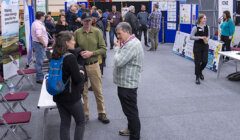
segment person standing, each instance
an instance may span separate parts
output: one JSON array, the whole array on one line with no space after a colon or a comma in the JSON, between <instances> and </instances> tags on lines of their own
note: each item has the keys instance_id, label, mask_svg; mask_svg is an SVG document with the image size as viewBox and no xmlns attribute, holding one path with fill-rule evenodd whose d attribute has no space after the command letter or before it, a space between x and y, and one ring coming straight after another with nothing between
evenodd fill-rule
<instances>
[{"instance_id":1,"label":"person standing","mask_svg":"<svg viewBox=\"0 0 240 140\"><path fill-rule=\"evenodd\" d=\"M194 40L194 45L193 49L195 66L196 84L200 84L200 79L203 80L204 80L204 76L202 72L206 66L208 61L208 51L209 49L208 40L210 36L210 32L209 28L206 24L206 19L207 21L206 15L202 14L200 14L198 18L197 25L193 27L191 32L190 39L193 40Z\"/></svg>"},{"instance_id":2,"label":"person standing","mask_svg":"<svg viewBox=\"0 0 240 140\"><path fill-rule=\"evenodd\" d=\"M224 11L223 14L223 22L220 26L221 30L221 41L225 42L224 43L223 46L222 51L231 51L231 41L233 37L233 35L235 31L235 25L232 19L231 18L230 12L228 11ZM230 60L229 59L229 57L226 57L226 61Z\"/></svg>"},{"instance_id":3,"label":"person standing","mask_svg":"<svg viewBox=\"0 0 240 140\"><path fill-rule=\"evenodd\" d=\"M77 4L72 4L70 7L69 11L67 11L66 16L66 20L69 26L69 30L74 32L75 30L79 29L82 25L81 26L81 21L80 16L79 18L77 14L78 12L78 8L79 8Z\"/></svg>"},{"instance_id":4,"label":"person standing","mask_svg":"<svg viewBox=\"0 0 240 140\"><path fill-rule=\"evenodd\" d=\"M139 23L136 15L135 14L135 7L131 5L129 8L129 11L126 13L124 21L129 23L131 25L132 29L132 33L135 34L135 35L140 41L141 39L139 36Z\"/></svg>"},{"instance_id":5,"label":"person standing","mask_svg":"<svg viewBox=\"0 0 240 140\"><path fill-rule=\"evenodd\" d=\"M63 14L59 15L59 19L58 20L55 29L56 27L56 32L54 33L58 34L59 32L68 30L68 23L66 21L65 15L61 15Z\"/></svg>"},{"instance_id":6,"label":"person standing","mask_svg":"<svg viewBox=\"0 0 240 140\"><path fill-rule=\"evenodd\" d=\"M82 102L81 97L82 92L83 94L84 74L85 74L83 69L79 69L83 67L80 67L77 62L77 59L74 54L75 42L73 34L69 31L63 31L56 35L56 42L52 56L52 59L58 59L62 56L65 55L63 62L62 73L63 71L63 81L66 85L66 86L63 92L54 96L53 97L54 102L56 102L57 106L60 116L61 120L60 129L60 139L63 140L70 140L70 135L71 117L73 116L74 119L76 124L75 127L74 140L83 140L84 133L85 127L85 122ZM69 82L67 84L67 81L71 81ZM66 54L69 53L69 55Z\"/></svg>"},{"instance_id":7,"label":"person standing","mask_svg":"<svg viewBox=\"0 0 240 140\"><path fill-rule=\"evenodd\" d=\"M104 99L102 91L102 84L101 73L98 61L98 56L100 55L104 55L106 52L106 46L105 41L104 41L102 32L97 28L96 27L92 27L92 18L90 14L91 13L83 13L82 18L83 27L75 31L75 37L77 44L77 46L81 48L83 51L82 50L81 55L85 60L85 66L86 72L91 84L96 100L97 104L98 116L98 120L105 124L109 123L110 121L107 117L104 103ZM84 104L85 120L88 121L89 119L89 113L88 92L88 82L85 82L83 96Z\"/></svg>"},{"instance_id":8,"label":"person standing","mask_svg":"<svg viewBox=\"0 0 240 140\"><path fill-rule=\"evenodd\" d=\"M140 133L141 127L138 110L137 101L137 92L140 76L142 70L143 60L144 55L142 45L140 41L132 34L132 29L129 23L122 22L117 25L116 29L118 40L115 44L114 67L113 75L114 81L118 88L118 95L123 111L127 118L128 122L128 128L123 130L119 130L119 134L123 136L130 136L130 140L140 140Z\"/></svg>"},{"instance_id":9,"label":"person standing","mask_svg":"<svg viewBox=\"0 0 240 140\"><path fill-rule=\"evenodd\" d=\"M146 6L144 5L141 6L141 10L137 15L137 17L140 23L139 34L140 40L142 36L142 31L144 34L144 42L146 47L150 47L148 45L147 33L148 27L148 20L149 14L150 13L146 12Z\"/></svg>"},{"instance_id":10,"label":"person standing","mask_svg":"<svg viewBox=\"0 0 240 140\"><path fill-rule=\"evenodd\" d=\"M147 51L156 51L158 47L159 40L158 36L159 38L159 33L161 26L161 19L162 15L160 10L159 12L159 6L158 4L154 4L153 7L153 12L150 14L149 18L150 22L148 23L150 23L149 28L150 26L149 32L149 36L151 43L151 48Z\"/></svg>"},{"instance_id":11,"label":"person standing","mask_svg":"<svg viewBox=\"0 0 240 140\"><path fill-rule=\"evenodd\" d=\"M109 13L108 19L110 22L110 26L111 26L109 34L110 38L110 49L113 49L114 43L114 35L117 36L116 33L116 31L115 30L117 25L122 21L122 17L120 12L117 11L116 6L117 5L112 5L112 12Z\"/></svg>"},{"instance_id":12,"label":"person standing","mask_svg":"<svg viewBox=\"0 0 240 140\"><path fill-rule=\"evenodd\" d=\"M43 74L42 68L45 54L45 48L47 47L48 43L48 34L45 27L44 22L45 18L45 14L46 13L38 11L40 12L36 12L36 19L33 23L31 29L32 40L33 40L32 44L36 59L35 67L36 71L36 83L41 84L42 84L44 75Z\"/></svg>"}]
</instances>

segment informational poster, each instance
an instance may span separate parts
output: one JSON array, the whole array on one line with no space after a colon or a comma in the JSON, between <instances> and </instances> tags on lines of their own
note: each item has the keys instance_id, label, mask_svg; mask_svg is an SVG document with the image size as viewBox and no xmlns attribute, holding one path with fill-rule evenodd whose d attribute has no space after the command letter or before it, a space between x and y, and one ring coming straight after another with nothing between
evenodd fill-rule
<instances>
[{"instance_id":1,"label":"informational poster","mask_svg":"<svg viewBox=\"0 0 240 140\"><path fill-rule=\"evenodd\" d=\"M153 0L152 5L152 9L153 9L154 4L158 4L160 12L161 11L167 11L168 7L168 2L167 1L155 2Z\"/></svg>"},{"instance_id":2,"label":"informational poster","mask_svg":"<svg viewBox=\"0 0 240 140\"><path fill-rule=\"evenodd\" d=\"M177 32L175 42L173 48L173 52L181 56L191 60L194 60L193 48L194 42L193 40L190 40L190 34L189 34L182 32ZM216 72L218 69L218 65L220 57L218 53L222 49L222 45L219 41L211 40L210 38L209 42L209 46L208 61L207 68L209 68L211 70Z\"/></svg>"},{"instance_id":3,"label":"informational poster","mask_svg":"<svg viewBox=\"0 0 240 140\"><path fill-rule=\"evenodd\" d=\"M14 57L17 61L18 65L19 59L18 43L19 37L19 1L17 0L2 0L1 7L1 15L2 35L2 55L3 71L3 75L4 79L7 79L17 74L17 69L16 65L13 64L9 56L10 55Z\"/></svg>"},{"instance_id":4,"label":"informational poster","mask_svg":"<svg viewBox=\"0 0 240 140\"><path fill-rule=\"evenodd\" d=\"M46 6L47 8L46 1L47 0L36 0L36 11L40 11L46 13L47 11Z\"/></svg>"},{"instance_id":5,"label":"informational poster","mask_svg":"<svg viewBox=\"0 0 240 140\"><path fill-rule=\"evenodd\" d=\"M176 11L168 11L167 20L168 21L176 22L176 16L177 18L176 14Z\"/></svg>"},{"instance_id":6,"label":"informational poster","mask_svg":"<svg viewBox=\"0 0 240 140\"><path fill-rule=\"evenodd\" d=\"M167 25L167 29L170 30L176 30L176 23L169 23L168 21Z\"/></svg>"},{"instance_id":7,"label":"informational poster","mask_svg":"<svg viewBox=\"0 0 240 140\"><path fill-rule=\"evenodd\" d=\"M191 4L180 4L180 23L183 24L191 24Z\"/></svg>"}]
</instances>

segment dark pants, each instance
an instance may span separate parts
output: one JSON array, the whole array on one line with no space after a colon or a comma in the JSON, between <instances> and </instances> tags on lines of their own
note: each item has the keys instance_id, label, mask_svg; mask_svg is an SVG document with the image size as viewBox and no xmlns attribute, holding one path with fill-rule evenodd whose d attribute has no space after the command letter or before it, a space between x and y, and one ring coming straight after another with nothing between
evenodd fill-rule
<instances>
[{"instance_id":1,"label":"dark pants","mask_svg":"<svg viewBox=\"0 0 240 140\"><path fill-rule=\"evenodd\" d=\"M110 30L109 34L110 38L110 44L111 46L109 47L113 48L114 44L114 34L117 38L116 30L115 32L116 27L111 27Z\"/></svg>"},{"instance_id":2,"label":"dark pants","mask_svg":"<svg viewBox=\"0 0 240 140\"><path fill-rule=\"evenodd\" d=\"M144 32L144 42L146 46L148 44L147 35L147 31L148 29L146 25L142 25L140 28L139 34L140 40L142 36L142 32Z\"/></svg>"},{"instance_id":3,"label":"dark pants","mask_svg":"<svg viewBox=\"0 0 240 140\"><path fill-rule=\"evenodd\" d=\"M209 46L204 44L194 44L194 51L193 49L194 54L195 70L195 74L198 78L202 73L202 72L206 66L208 62L208 52Z\"/></svg>"},{"instance_id":4,"label":"dark pants","mask_svg":"<svg viewBox=\"0 0 240 140\"><path fill-rule=\"evenodd\" d=\"M221 41L225 42L224 43L222 49L222 51L231 51L231 39L229 39L229 36L225 36L221 35ZM229 59L229 57L226 57L226 59Z\"/></svg>"},{"instance_id":5,"label":"dark pants","mask_svg":"<svg viewBox=\"0 0 240 140\"><path fill-rule=\"evenodd\" d=\"M128 128L130 131L130 140L139 140L140 138L140 131L141 127L138 110L137 103L137 88L133 89L124 88L120 87L118 87L118 96L120 100L122 108L123 111L127 118L128 122Z\"/></svg>"},{"instance_id":6,"label":"dark pants","mask_svg":"<svg viewBox=\"0 0 240 140\"><path fill-rule=\"evenodd\" d=\"M60 103L57 103L57 105L59 112L61 120L60 131L60 139L63 140L70 140L70 129L71 121L71 117L72 115L74 119L76 124L74 138L74 140L83 140L84 133L85 127L85 121L82 102L80 99L79 101L75 103L70 105L68 103L68 105Z\"/></svg>"}]
</instances>

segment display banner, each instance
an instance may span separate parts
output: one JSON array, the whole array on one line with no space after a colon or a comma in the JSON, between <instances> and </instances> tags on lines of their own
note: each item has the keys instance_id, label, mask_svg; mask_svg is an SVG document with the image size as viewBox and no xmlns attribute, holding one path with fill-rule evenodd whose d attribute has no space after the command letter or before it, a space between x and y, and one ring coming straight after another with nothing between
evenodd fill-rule
<instances>
[{"instance_id":1,"label":"display banner","mask_svg":"<svg viewBox=\"0 0 240 140\"><path fill-rule=\"evenodd\" d=\"M19 50L18 46L19 36L19 0L2 0L1 7L1 15L2 35L2 49L3 57L2 55L3 71L3 75L4 79L7 79L17 74L17 70L18 68L14 65L9 56L10 55L11 55L15 58L18 65L19 65Z\"/></svg>"},{"instance_id":2,"label":"display banner","mask_svg":"<svg viewBox=\"0 0 240 140\"><path fill-rule=\"evenodd\" d=\"M28 63L26 64L29 64L31 62L32 54L31 37L30 32L30 18L29 9L28 5L27 0L24 0L24 19L25 31L26 43L25 43L27 50L27 59Z\"/></svg>"},{"instance_id":3,"label":"display banner","mask_svg":"<svg viewBox=\"0 0 240 140\"><path fill-rule=\"evenodd\" d=\"M192 60L194 60L193 47L194 41L192 40L190 40L190 34L189 34L182 32L177 32L175 42L173 48L173 52L185 58ZM221 43L218 41L213 40L209 39L209 46L208 61L207 68L215 72L218 70L218 65L220 57L218 53L222 48L222 43Z\"/></svg>"}]
</instances>

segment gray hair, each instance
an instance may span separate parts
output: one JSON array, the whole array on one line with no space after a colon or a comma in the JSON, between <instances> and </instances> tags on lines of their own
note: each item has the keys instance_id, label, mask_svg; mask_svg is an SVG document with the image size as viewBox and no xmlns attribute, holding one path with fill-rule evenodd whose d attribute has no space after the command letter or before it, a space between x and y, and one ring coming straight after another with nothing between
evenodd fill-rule
<instances>
[{"instance_id":1,"label":"gray hair","mask_svg":"<svg viewBox=\"0 0 240 140\"><path fill-rule=\"evenodd\" d=\"M135 12L135 8L132 4L129 8L129 11L134 12Z\"/></svg>"},{"instance_id":2,"label":"gray hair","mask_svg":"<svg viewBox=\"0 0 240 140\"><path fill-rule=\"evenodd\" d=\"M121 22L117 25L116 30L116 31L120 29L121 30L124 32L126 32L130 34L132 34L132 28L130 24L126 22Z\"/></svg>"}]
</instances>

